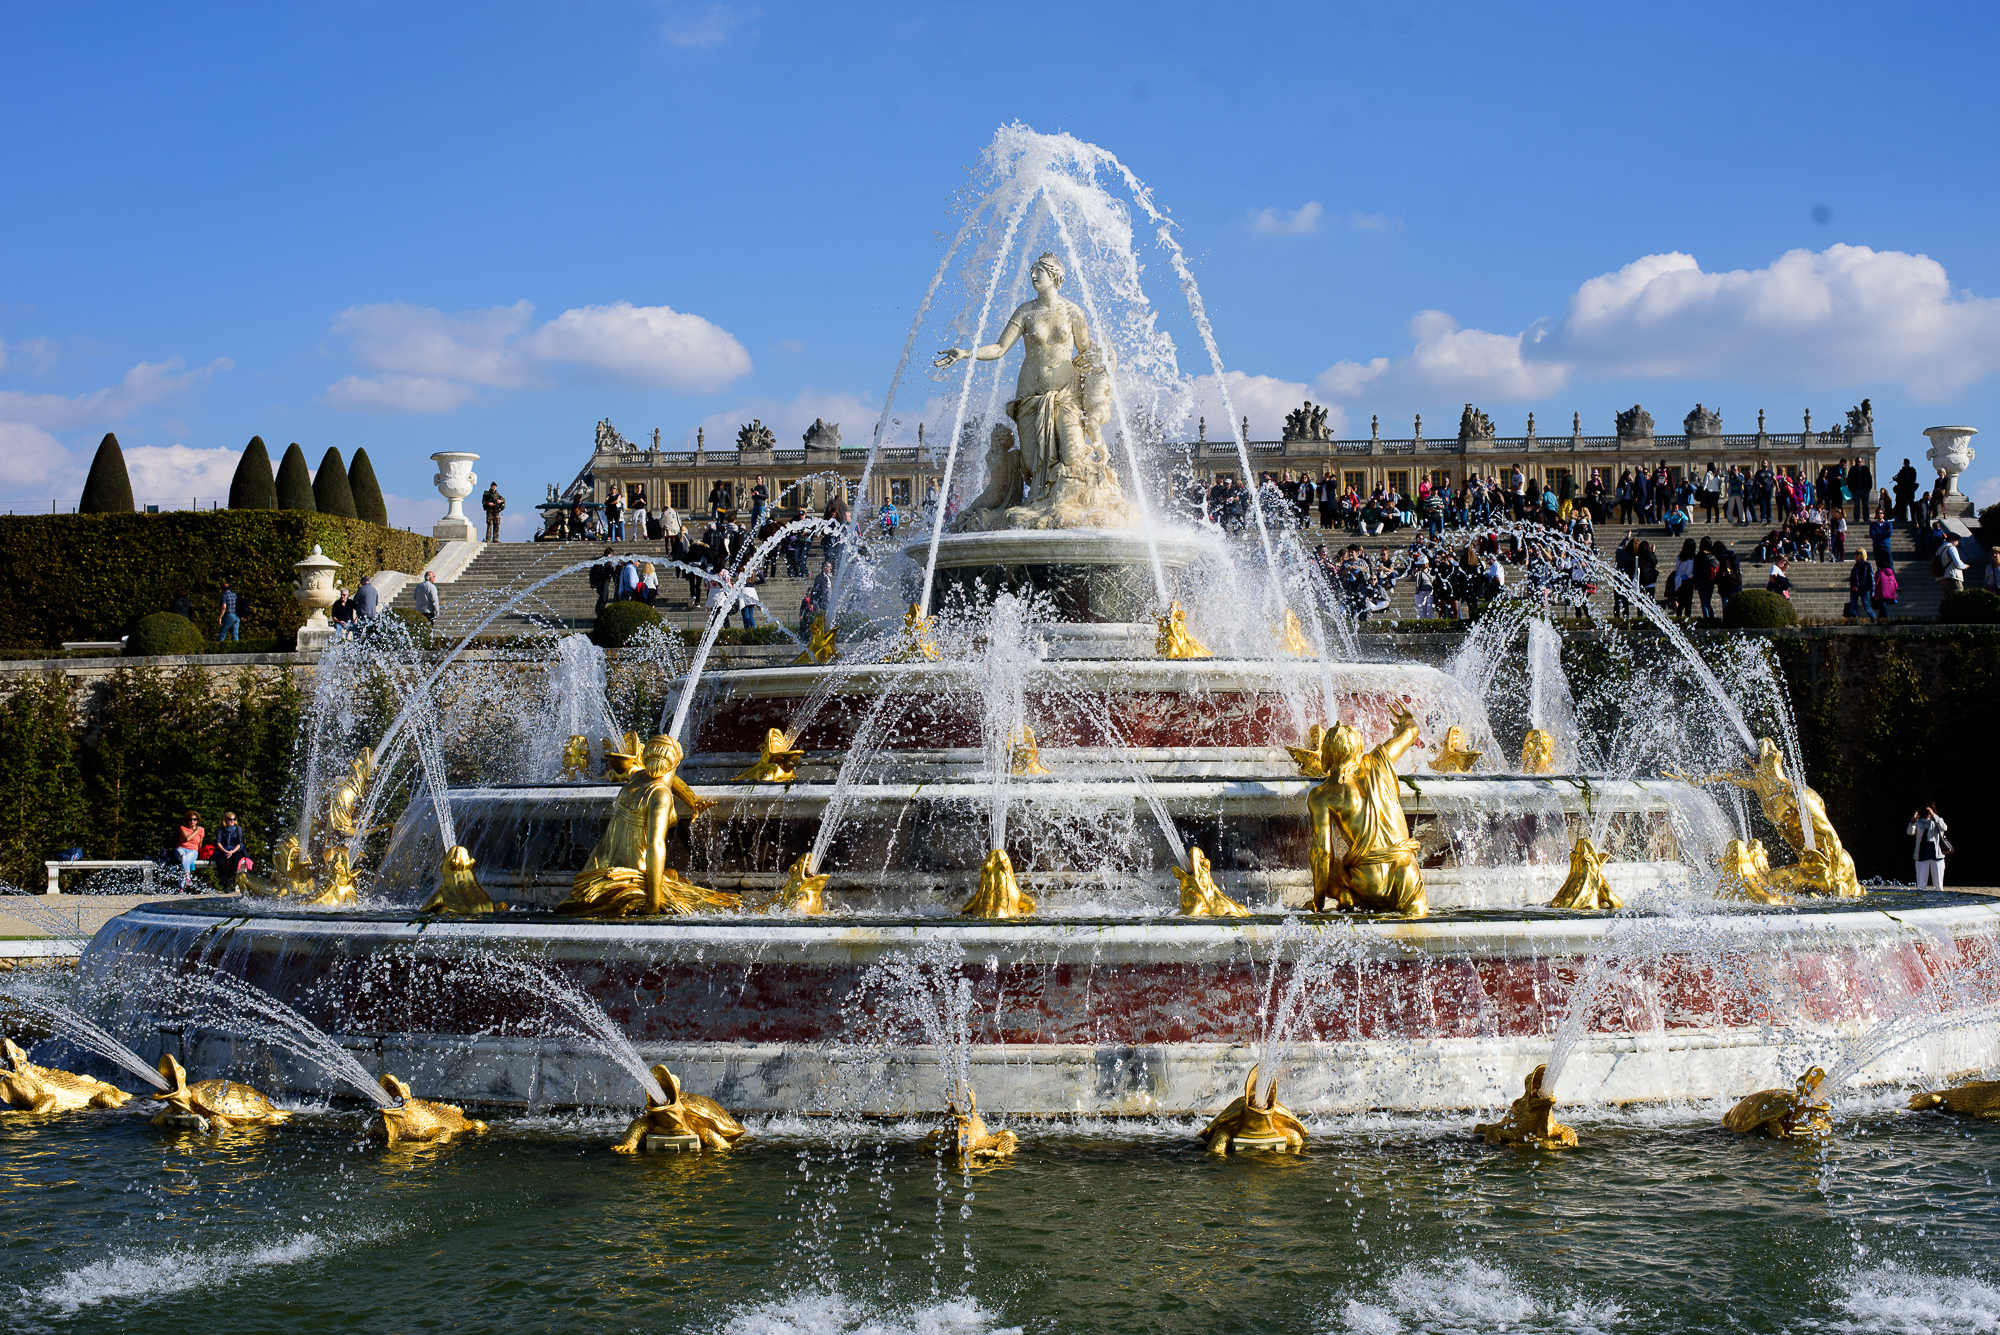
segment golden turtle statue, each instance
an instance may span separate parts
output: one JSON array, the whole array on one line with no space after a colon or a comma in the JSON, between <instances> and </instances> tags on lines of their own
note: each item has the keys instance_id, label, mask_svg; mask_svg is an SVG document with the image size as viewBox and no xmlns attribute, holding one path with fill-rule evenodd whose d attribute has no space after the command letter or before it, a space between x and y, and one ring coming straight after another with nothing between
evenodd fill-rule
<instances>
[{"instance_id":1,"label":"golden turtle statue","mask_svg":"<svg viewBox=\"0 0 2000 1335\"><path fill-rule=\"evenodd\" d=\"M967 1088L965 1109L961 1112L955 1100L947 1103L947 1115L953 1120L950 1127L940 1127L929 1134L924 1141L925 1146L935 1151L941 1148L947 1158L956 1161L989 1161L1011 1156L1019 1144L1017 1135L1011 1130L990 1131L976 1110L976 1093Z\"/></svg>"},{"instance_id":2,"label":"golden turtle statue","mask_svg":"<svg viewBox=\"0 0 2000 1335\"><path fill-rule=\"evenodd\" d=\"M1821 1067L1812 1066L1800 1077L1793 1089L1767 1089L1745 1097L1724 1116L1723 1125L1733 1132L1746 1135L1760 1132L1774 1138L1792 1138L1828 1134L1832 1128L1831 1107L1828 1101L1814 1102L1812 1097L1827 1075Z\"/></svg>"},{"instance_id":3,"label":"golden turtle statue","mask_svg":"<svg viewBox=\"0 0 2000 1335\"><path fill-rule=\"evenodd\" d=\"M1157 618L1156 654L1160 657L1174 659L1203 659L1212 657L1212 653L1187 630L1185 609L1176 601L1171 603L1166 614Z\"/></svg>"},{"instance_id":4,"label":"golden turtle statue","mask_svg":"<svg viewBox=\"0 0 2000 1335\"><path fill-rule=\"evenodd\" d=\"M1553 908L1592 911L1618 910L1623 904L1612 890L1604 874L1605 859L1586 835L1577 839L1573 847L1568 876L1549 906Z\"/></svg>"},{"instance_id":5,"label":"golden turtle statue","mask_svg":"<svg viewBox=\"0 0 2000 1335\"><path fill-rule=\"evenodd\" d=\"M0 1054L4 1055L5 1069L0 1071L0 1104L17 1110L44 1114L77 1111L89 1108L105 1109L123 1107L134 1095L88 1076L36 1065L29 1061L26 1052L10 1039L0 1039Z\"/></svg>"},{"instance_id":6,"label":"golden turtle statue","mask_svg":"<svg viewBox=\"0 0 2000 1335\"><path fill-rule=\"evenodd\" d=\"M826 910L824 892L830 880L830 874L811 874L807 866L812 855L808 852L799 856L788 868L785 882L780 892L778 906L781 910L807 915L823 915Z\"/></svg>"},{"instance_id":7,"label":"golden turtle statue","mask_svg":"<svg viewBox=\"0 0 2000 1335\"><path fill-rule=\"evenodd\" d=\"M1009 757L1009 771L1011 776L1036 776L1049 775L1054 773L1042 763L1039 756L1039 747L1032 727L1023 724L1010 732L1008 739Z\"/></svg>"},{"instance_id":8,"label":"golden turtle statue","mask_svg":"<svg viewBox=\"0 0 2000 1335\"><path fill-rule=\"evenodd\" d=\"M1973 1081L1938 1091L1924 1092L1912 1096L1908 1105L1911 1110L1939 1110L1958 1115L1987 1120L2000 1120L2000 1081Z\"/></svg>"},{"instance_id":9,"label":"golden turtle statue","mask_svg":"<svg viewBox=\"0 0 2000 1335\"><path fill-rule=\"evenodd\" d=\"M1556 1099L1545 1090L1547 1066L1543 1064L1535 1068L1524 1081L1524 1093L1513 1102L1506 1117L1497 1123L1475 1125L1474 1130L1489 1146L1521 1146L1549 1150L1578 1146L1579 1140L1574 1130L1556 1121L1552 1115Z\"/></svg>"},{"instance_id":10,"label":"golden turtle statue","mask_svg":"<svg viewBox=\"0 0 2000 1335\"><path fill-rule=\"evenodd\" d=\"M485 1122L466 1117L457 1106L414 1098L410 1085L391 1074L384 1074L380 1079L381 1087L399 1102L394 1106L380 1109L381 1126L389 1145L401 1142L433 1142L447 1140L462 1133L483 1134L489 1129Z\"/></svg>"},{"instance_id":11,"label":"golden turtle statue","mask_svg":"<svg viewBox=\"0 0 2000 1335\"><path fill-rule=\"evenodd\" d=\"M705 1096L686 1094L667 1065L653 1065L651 1073L667 1097L663 1102L648 1095L645 1111L630 1124L624 1137L612 1146L615 1151L629 1154L638 1152L649 1137L663 1137L696 1142L687 1148L727 1150L747 1133L745 1128L716 1101Z\"/></svg>"},{"instance_id":12,"label":"golden turtle statue","mask_svg":"<svg viewBox=\"0 0 2000 1335\"><path fill-rule=\"evenodd\" d=\"M804 750L793 749L791 741L780 728L768 729L760 748L759 759L734 777L733 783L792 783L797 779L796 767L804 758Z\"/></svg>"},{"instance_id":13,"label":"golden turtle statue","mask_svg":"<svg viewBox=\"0 0 2000 1335\"><path fill-rule=\"evenodd\" d=\"M1323 725L1314 724L1309 727L1306 740L1308 744L1303 747L1289 746L1285 748L1294 762L1300 775L1307 778L1322 779L1327 777L1322 756L1322 747L1327 730Z\"/></svg>"},{"instance_id":14,"label":"golden turtle statue","mask_svg":"<svg viewBox=\"0 0 2000 1335\"><path fill-rule=\"evenodd\" d=\"M1180 916L1237 917L1250 916L1246 906L1226 895L1213 880L1209 861L1199 846L1188 849L1189 871L1176 867L1171 868L1180 885Z\"/></svg>"},{"instance_id":15,"label":"golden turtle statue","mask_svg":"<svg viewBox=\"0 0 2000 1335\"><path fill-rule=\"evenodd\" d=\"M989 853L982 866L977 892L961 910L961 915L989 919L997 919L1034 916L1036 906L1034 898L1019 888L1009 855L1003 850L995 849Z\"/></svg>"},{"instance_id":16,"label":"golden turtle statue","mask_svg":"<svg viewBox=\"0 0 2000 1335\"><path fill-rule=\"evenodd\" d=\"M1211 1154L1226 1154L1246 1149L1260 1149L1295 1152L1301 1151L1308 1133L1302 1122L1276 1099L1277 1075L1270 1078L1261 1107L1256 1103L1256 1085L1261 1065L1253 1065L1246 1076L1242 1094L1215 1116L1199 1136Z\"/></svg>"},{"instance_id":17,"label":"golden turtle statue","mask_svg":"<svg viewBox=\"0 0 2000 1335\"><path fill-rule=\"evenodd\" d=\"M420 912L442 912L458 914L492 913L504 907L491 899L479 884L475 870L475 861L467 849L455 844L447 853L443 863L439 888L421 907Z\"/></svg>"},{"instance_id":18,"label":"golden turtle statue","mask_svg":"<svg viewBox=\"0 0 2000 1335\"><path fill-rule=\"evenodd\" d=\"M292 1116L254 1088L228 1079L212 1079L189 1085L184 1067L170 1054L162 1056L157 1070L168 1083L168 1088L149 1097L167 1105L153 1120L154 1125L170 1125L186 1119L198 1119L211 1131L220 1131L242 1126L274 1124Z\"/></svg>"}]
</instances>

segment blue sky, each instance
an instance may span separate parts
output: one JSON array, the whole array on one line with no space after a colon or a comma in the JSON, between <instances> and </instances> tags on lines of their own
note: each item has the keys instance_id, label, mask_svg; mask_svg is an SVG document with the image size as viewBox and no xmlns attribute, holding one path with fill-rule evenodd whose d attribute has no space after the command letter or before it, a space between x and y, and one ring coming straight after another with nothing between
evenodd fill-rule
<instances>
[{"instance_id":1,"label":"blue sky","mask_svg":"<svg viewBox=\"0 0 2000 1335\"><path fill-rule=\"evenodd\" d=\"M789 444L816 415L865 440L971 166L1002 123L1065 131L1116 152L1177 219L1255 435L1275 434L1283 408L1309 393L1363 435L1372 412L1402 435L1413 412L1444 433L1472 399L1510 435L1524 423L1609 433L1614 409L1642 401L1668 432L1697 400L1723 409L1726 430L1795 429L1805 408L1823 426L1869 395L1886 457L1923 459L1923 426L1960 421L1988 430L1967 489L2000 501L2000 264L1993 5L1187 6L798 6L733 4L85 6L7 3L0 11L0 106L8 203L0 216L0 507L71 506L98 437L115 429L150 500L221 493L244 441L369 450L400 522L425 525L440 512L427 454L467 448L523 507L579 467L597 419L672 443L760 416ZM1148 281L1190 373L1205 370L1164 267L1149 256Z\"/></svg>"}]
</instances>

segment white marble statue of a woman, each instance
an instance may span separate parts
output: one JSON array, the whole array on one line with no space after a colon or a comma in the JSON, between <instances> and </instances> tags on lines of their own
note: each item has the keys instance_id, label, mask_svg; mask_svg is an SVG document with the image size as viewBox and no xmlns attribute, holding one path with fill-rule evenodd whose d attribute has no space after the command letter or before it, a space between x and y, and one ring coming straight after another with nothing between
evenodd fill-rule
<instances>
[{"instance_id":1,"label":"white marble statue of a woman","mask_svg":"<svg viewBox=\"0 0 2000 1335\"><path fill-rule=\"evenodd\" d=\"M1044 253L1029 273L1038 296L1015 309L996 342L973 350L953 348L939 352L934 365L944 369L968 357L983 361L1002 359L1017 341L1025 344L1016 397L1005 406L1019 433L1018 460L1018 476L1026 482L1027 500L1017 505L994 480L1014 477L1012 459L996 469L1004 453L996 436L986 492L964 511L955 529L1125 527L1137 519L1108 464L1102 433L1112 414L1109 371L1104 354L1093 345L1083 311L1058 293L1066 272L1055 255Z\"/></svg>"}]
</instances>

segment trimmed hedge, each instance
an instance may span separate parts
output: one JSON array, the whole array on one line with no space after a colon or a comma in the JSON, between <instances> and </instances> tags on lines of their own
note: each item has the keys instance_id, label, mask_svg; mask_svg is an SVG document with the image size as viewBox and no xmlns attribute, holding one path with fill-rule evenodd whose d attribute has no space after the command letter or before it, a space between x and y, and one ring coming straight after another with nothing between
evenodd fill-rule
<instances>
[{"instance_id":1,"label":"trimmed hedge","mask_svg":"<svg viewBox=\"0 0 2000 1335\"><path fill-rule=\"evenodd\" d=\"M1941 623L1962 624L2000 624L2000 595L1985 589L1965 589L1947 595L1941 602L1938 618Z\"/></svg>"},{"instance_id":2,"label":"trimmed hedge","mask_svg":"<svg viewBox=\"0 0 2000 1335\"><path fill-rule=\"evenodd\" d=\"M1766 590L1751 589L1740 592L1728 600L1723 612L1722 625L1732 629L1759 628L1797 625L1798 617L1794 603L1779 594Z\"/></svg>"},{"instance_id":3,"label":"trimmed hedge","mask_svg":"<svg viewBox=\"0 0 2000 1335\"><path fill-rule=\"evenodd\" d=\"M297 575L292 567L317 545L341 566L335 581L353 588L361 576L388 569L419 574L439 549L435 539L334 516L294 511L219 510L137 514L0 516L0 648L52 648L64 641L117 639L139 618L166 608L177 589L188 589L200 615L212 615L219 602L219 581L227 578L238 594L244 639L290 638L306 616L292 595Z\"/></svg>"},{"instance_id":4,"label":"trimmed hedge","mask_svg":"<svg viewBox=\"0 0 2000 1335\"><path fill-rule=\"evenodd\" d=\"M357 450L347 475L357 519L387 527L389 523L385 501L366 449L362 448Z\"/></svg>"},{"instance_id":5,"label":"trimmed hedge","mask_svg":"<svg viewBox=\"0 0 2000 1335\"><path fill-rule=\"evenodd\" d=\"M272 468L266 447L260 436L253 436L248 443L232 478L228 504L230 509L271 510L276 508L276 494Z\"/></svg>"},{"instance_id":6,"label":"trimmed hedge","mask_svg":"<svg viewBox=\"0 0 2000 1335\"><path fill-rule=\"evenodd\" d=\"M350 518L359 518L343 460L338 447L328 447L313 480L313 494L318 512Z\"/></svg>"},{"instance_id":7,"label":"trimmed hedge","mask_svg":"<svg viewBox=\"0 0 2000 1335\"><path fill-rule=\"evenodd\" d=\"M628 600L608 604L596 618L590 637L594 643L604 648L622 648L642 625L661 625L663 620L657 610L640 601Z\"/></svg>"},{"instance_id":8,"label":"trimmed hedge","mask_svg":"<svg viewBox=\"0 0 2000 1335\"><path fill-rule=\"evenodd\" d=\"M83 489L78 508L81 513L133 513L136 508L122 449L114 433L106 433L95 455Z\"/></svg>"},{"instance_id":9,"label":"trimmed hedge","mask_svg":"<svg viewBox=\"0 0 2000 1335\"><path fill-rule=\"evenodd\" d=\"M200 652L205 642L204 636L190 620L175 613L160 612L141 617L134 625L125 645L124 654L129 657L147 657L180 654L195 654Z\"/></svg>"},{"instance_id":10,"label":"trimmed hedge","mask_svg":"<svg viewBox=\"0 0 2000 1335\"><path fill-rule=\"evenodd\" d=\"M294 441L282 457L275 481L277 509L291 511L316 512L318 508L314 494L310 472L302 448Z\"/></svg>"}]
</instances>

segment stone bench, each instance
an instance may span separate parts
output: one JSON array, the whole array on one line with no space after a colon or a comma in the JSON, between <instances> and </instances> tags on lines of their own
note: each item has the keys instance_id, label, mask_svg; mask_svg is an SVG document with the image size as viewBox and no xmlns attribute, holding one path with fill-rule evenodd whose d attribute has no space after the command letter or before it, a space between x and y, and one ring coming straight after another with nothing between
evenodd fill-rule
<instances>
[{"instance_id":1,"label":"stone bench","mask_svg":"<svg viewBox=\"0 0 2000 1335\"><path fill-rule=\"evenodd\" d=\"M61 895L60 879L63 872L138 868L141 872L141 881L146 893L153 893L154 873L161 868L158 863L150 860L49 860L44 863L47 875L46 895ZM206 860L198 860L192 865L197 869L209 868L212 864Z\"/></svg>"}]
</instances>

